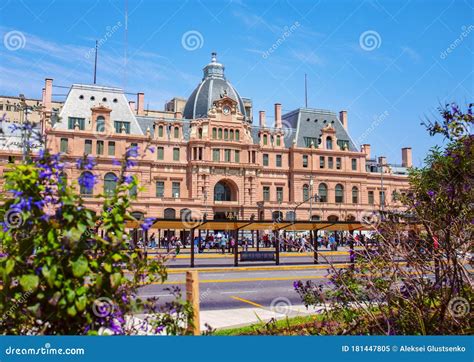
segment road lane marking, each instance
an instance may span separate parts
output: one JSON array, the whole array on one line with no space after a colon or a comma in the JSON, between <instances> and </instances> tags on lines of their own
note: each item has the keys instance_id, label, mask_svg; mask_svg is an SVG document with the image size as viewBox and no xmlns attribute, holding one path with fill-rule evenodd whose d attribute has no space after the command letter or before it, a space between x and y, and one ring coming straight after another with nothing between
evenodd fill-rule
<instances>
[{"instance_id":1,"label":"road lane marking","mask_svg":"<svg viewBox=\"0 0 474 362\"><path fill-rule=\"evenodd\" d=\"M231 298L236 300L241 301L248 304L264 309L266 308L264 306L259 304L242 298L235 296L231 296Z\"/></svg>"},{"instance_id":2,"label":"road lane marking","mask_svg":"<svg viewBox=\"0 0 474 362\"><path fill-rule=\"evenodd\" d=\"M256 293L260 291L256 290L250 290L248 291L234 291L222 292L219 294L235 294L252 293Z\"/></svg>"},{"instance_id":3,"label":"road lane marking","mask_svg":"<svg viewBox=\"0 0 474 362\"><path fill-rule=\"evenodd\" d=\"M252 278L245 278L223 279L205 279L198 281L201 283L232 283L244 282L267 281L280 281L291 280L314 279L320 279L327 278L327 276L321 276L315 275L317 276L300 276L278 277ZM167 281L163 283L159 282L150 283L153 284L162 284L167 285L172 284L176 285L177 284L185 284L187 281L177 281L173 282L171 281Z\"/></svg>"}]
</instances>

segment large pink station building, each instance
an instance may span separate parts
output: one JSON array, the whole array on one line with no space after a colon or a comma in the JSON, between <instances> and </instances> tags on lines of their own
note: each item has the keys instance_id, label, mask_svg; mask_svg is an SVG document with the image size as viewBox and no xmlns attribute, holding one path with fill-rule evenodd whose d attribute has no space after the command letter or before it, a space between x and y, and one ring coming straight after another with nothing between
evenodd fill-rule
<instances>
[{"instance_id":1,"label":"large pink station building","mask_svg":"<svg viewBox=\"0 0 474 362\"><path fill-rule=\"evenodd\" d=\"M154 152L147 152L131 170L138 178L141 187L133 204L133 211L139 216L166 218L179 218L183 215L213 219L229 218L270 220L278 218L285 220L360 220L364 214L373 210L392 210L398 207L397 195L408 189L407 168L412 166L411 147L401 149L402 164L388 163L385 157L372 158L370 144L356 145L348 132L348 116L346 111L334 112L320 109L302 108L283 114L281 104L274 104L274 124L267 124L265 111L260 111L258 123L252 123L252 101L242 98L225 76L223 67L213 54L210 63L205 66L202 80L187 100L176 99L167 104L164 111L145 111L144 93L138 93L136 101L129 101L125 92L118 88L76 84L71 86L64 102L53 102L53 80L46 79L42 101L43 116L38 125L53 152L61 152L71 165L67 172L68 181L75 182L80 175L74 162L85 153L95 157L98 165L93 171L100 181L91 189L77 187L90 207L99 210L103 201L102 196L115 188L119 167L113 164L113 160L122 158L128 145L138 145L141 154L146 147L153 147ZM21 159L20 136L8 125L19 120L10 119L4 115L0 135L0 172L15 159Z\"/></svg>"}]
</instances>

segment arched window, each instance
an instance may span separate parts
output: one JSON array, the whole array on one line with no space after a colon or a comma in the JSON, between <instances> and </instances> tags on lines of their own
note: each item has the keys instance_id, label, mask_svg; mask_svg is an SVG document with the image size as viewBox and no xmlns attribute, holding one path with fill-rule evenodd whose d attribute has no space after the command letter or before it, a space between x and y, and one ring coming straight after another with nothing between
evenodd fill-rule
<instances>
[{"instance_id":1,"label":"arched window","mask_svg":"<svg viewBox=\"0 0 474 362\"><path fill-rule=\"evenodd\" d=\"M179 127L175 127L174 130L174 138L179 138Z\"/></svg>"},{"instance_id":2,"label":"arched window","mask_svg":"<svg viewBox=\"0 0 474 362\"><path fill-rule=\"evenodd\" d=\"M222 139L222 130L220 127L218 130L218 138L221 139Z\"/></svg>"},{"instance_id":3,"label":"arched window","mask_svg":"<svg viewBox=\"0 0 474 362\"><path fill-rule=\"evenodd\" d=\"M304 184L303 187L303 200L301 201L305 201L309 199L309 186L308 184Z\"/></svg>"},{"instance_id":4,"label":"arched window","mask_svg":"<svg viewBox=\"0 0 474 362\"><path fill-rule=\"evenodd\" d=\"M326 140L326 149L331 149L333 148L333 144L332 139L331 137L327 137Z\"/></svg>"},{"instance_id":5,"label":"arched window","mask_svg":"<svg viewBox=\"0 0 474 362\"><path fill-rule=\"evenodd\" d=\"M320 221L321 219L322 218L318 215L312 215L311 217L311 221Z\"/></svg>"},{"instance_id":6,"label":"arched window","mask_svg":"<svg viewBox=\"0 0 474 362\"><path fill-rule=\"evenodd\" d=\"M175 209L171 208L166 208L164 211L164 219L175 219L176 217L176 213Z\"/></svg>"},{"instance_id":7,"label":"arched window","mask_svg":"<svg viewBox=\"0 0 474 362\"><path fill-rule=\"evenodd\" d=\"M96 131L99 132L104 132L105 130L105 118L102 116L98 116L96 120Z\"/></svg>"},{"instance_id":8,"label":"arched window","mask_svg":"<svg viewBox=\"0 0 474 362\"><path fill-rule=\"evenodd\" d=\"M85 171L80 175L78 180L80 187L80 194L83 196L89 196L93 195L93 190L95 179L95 178L91 172L87 171Z\"/></svg>"},{"instance_id":9,"label":"arched window","mask_svg":"<svg viewBox=\"0 0 474 362\"><path fill-rule=\"evenodd\" d=\"M276 138L276 145L279 146L281 145L281 138L282 137L278 136Z\"/></svg>"},{"instance_id":10,"label":"arched window","mask_svg":"<svg viewBox=\"0 0 474 362\"><path fill-rule=\"evenodd\" d=\"M264 135L263 138L263 144L266 145L268 144L268 139L267 135Z\"/></svg>"},{"instance_id":11,"label":"arched window","mask_svg":"<svg viewBox=\"0 0 474 362\"><path fill-rule=\"evenodd\" d=\"M341 184L337 184L335 188L335 202L338 203L344 203L343 190L344 192L343 187Z\"/></svg>"},{"instance_id":12,"label":"arched window","mask_svg":"<svg viewBox=\"0 0 474 362\"><path fill-rule=\"evenodd\" d=\"M235 140L238 141L239 141L240 137L240 132L241 131L237 130L235 132Z\"/></svg>"},{"instance_id":13,"label":"arched window","mask_svg":"<svg viewBox=\"0 0 474 362\"><path fill-rule=\"evenodd\" d=\"M230 130L230 140L233 141L234 139L234 131L232 130Z\"/></svg>"},{"instance_id":14,"label":"arched window","mask_svg":"<svg viewBox=\"0 0 474 362\"><path fill-rule=\"evenodd\" d=\"M231 189L227 183L223 182L219 182L215 185L214 190L214 201L230 201L232 200L232 196Z\"/></svg>"},{"instance_id":15,"label":"arched window","mask_svg":"<svg viewBox=\"0 0 474 362\"><path fill-rule=\"evenodd\" d=\"M117 186L117 177L114 173L110 172L106 174L104 178L104 193L108 196L112 195L114 192Z\"/></svg>"},{"instance_id":16,"label":"arched window","mask_svg":"<svg viewBox=\"0 0 474 362\"><path fill-rule=\"evenodd\" d=\"M203 135L203 131L202 128L199 128L198 131L198 135L199 139L202 139Z\"/></svg>"},{"instance_id":17,"label":"arched window","mask_svg":"<svg viewBox=\"0 0 474 362\"><path fill-rule=\"evenodd\" d=\"M185 208L180 210L180 216L181 220L186 221L188 221L192 219L192 212L189 208Z\"/></svg>"},{"instance_id":18,"label":"arched window","mask_svg":"<svg viewBox=\"0 0 474 362\"><path fill-rule=\"evenodd\" d=\"M214 128L212 130L212 138L215 139L217 138L217 130L218 129Z\"/></svg>"},{"instance_id":19,"label":"arched window","mask_svg":"<svg viewBox=\"0 0 474 362\"><path fill-rule=\"evenodd\" d=\"M327 202L327 198L328 190L327 185L323 183L321 183L318 188L318 194L320 202Z\"/></svg>"},{"instance_id":20,"label":"arched window","mask_svg":"<svg viewBox=\"0 0 474 362\"><path fill-rule=\"evenodd\" d=\"M295 221L296 219L296 215L294 211L288 211L286 214L286 220L289 221Z\"/></svg>"},{"instance_id":21,"label":"arched window","mask_svg":"<svg viewBox=\"0 0 474 362\"><path fill-rule=\"evenodd\" d=\"M229 136L229 134L228 129L224 129L224 140L228 140Z\"/></svg>"},{"instance_id":22,"label":"arched window","mask_svg":"<svg viewBox=\"0 0 474 362\"><path fill-rule=\"evenodd\" d=\"M327 220L331 222L337 222L339 219L339 217L335 215L332 215L328 216Z\"/></svg>"},{"instance_id":23,"label":"arched window","mask_svg":"<svg viewBox=\"0 0 474 362\"><path fill-rule=\"evenodd\" d=\"M357 204L358 202L358 189L355 185L352 189L352 202L353 204Z\"/></svg>"},{"instance_id":24,"label":"arched window","mask_svg":"<svg viewBox=\"0 0 474 362\"><path fill-rule=\"evenodd\" d=\"M272 221L279 222L283 221L283 213L279 211L273 211L272 214Z\"/></svg>"},{"instance_id":25,"label":"arched window","mask_svg":"<svg viewBox=\"0 0 474 362\"><path fill-rule=\"evenodd\" d=\"M163 137L163 127L161 124L158 128L158 137Z\"/></svg>"}]
</instances>

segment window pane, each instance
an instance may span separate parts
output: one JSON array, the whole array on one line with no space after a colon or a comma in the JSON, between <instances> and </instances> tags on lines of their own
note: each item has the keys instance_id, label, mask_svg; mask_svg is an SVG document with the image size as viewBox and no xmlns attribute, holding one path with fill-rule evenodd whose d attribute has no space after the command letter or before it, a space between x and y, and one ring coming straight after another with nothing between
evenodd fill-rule
<instances>
[{"instance_id":1,"label":"window pane","mask_svg":"<svg viewBox=\"0 0 474 362\"><path fill-rule=\"evenodd\" d=\"M115 142L111 141L108 144L108 155L111 156L115 156Z\"/></svg>"},{"instance_id":2,"label":"window pane","mask_svg":"<svg viewBox=\"0 0 474 362\"><path fill-rule=\"evenodd\" d=\"M282 156L280 155L276 155L276 167L282 167Z\"/></svg>"},{"instance_id":3,"label":"window pane","mask_svg":"<svg viewBox=\"0 0 474 362\"><path fill-rule=\"evenodd\" d=\"M156 184L156 197L158 197L162 198L164 195L164 182L162 181L157 181Z\"/></svg>"},{"instance_id":4,"label":"window pane","mask_svg":"<svg viewBox=\"0 0 474 362\"><path fill-rule=\"evenodd\" d=\"M159 160L163 160L164 158L164 148L162 147L158 147L157 150L157 159Z\"/></svg>"},{"instance_id":5,"label":"window pane","mask_svg":"<svg viewBox=\"0 0 474 362\"><path fill-rule=\"evenodd\" d=\"M237 130L235 132L235 140L238 141L239 141L240 137L240 132L241 131Z\"/></svg>"},{"instance_id":6,"label":"window pane","mask_svg":"<svg viewBox=\"0 0 474 362\"><path fill-rule=\"evenodd\" d=\"M67 153L68 151L68 139L66 138L61 138L60 151L60 152Z\"/></svg>"},{"instance_id":7,"label":"window pane","mask_svg":"<svg viewBox=\"0 0 474 362\"><path fill-rule=\"evenodd\" d=\"M269 162L269 158L268 154L263 154L263 166L268 166Z\"/></svg>"},{"instance_id":8,"label":"window pane","mask_svg":"<svg viewBox=\"0 0 474 362\"><path fill-rule=\"evenodd\" d=\"M235 163L239 163L240 161L240 151L236 150L234 156L234 161Z\"/></svg>"},{"instance_id":9,"label":"window pane","mask_svg":"<svg viewBox=\"0 0 474 362\"><path fill-rule=\"evenodd\" d=\"M84 153L88 155L92 153L92 140L85 140L85 142Z\"/></svg>"},{"instance_id":10,"label":"window pane","mask_svg":"<svg viewBox=\"0 0 474 362\"><path fill-rule=\"evenodd\" d=\"M97 141L97 153L98 155L102 155L104 151L104 142L102 141Z\"/></svg>"},{"instance_id":11,"label":"window pane","mask_svg":"<svg viewBox=\"0 0 474 362\"><path fill-rule=\"evenodd\" d=\"M163 137L163 126L160 125L158 129L158 135L159 137Z\"/></svg>"},{"instance_id":12,"label":"window pane","mask_svg":"<svg viewBox=\"0 0 474 362\"><path fill-rule=\"evenodd\" d=\"M220 149L213 149L213 161L218 162L220 161Z\"/></svg>"},{"instance_id":13,"label":"window pane","mask_svg":"<svg viewBox=\"0 0 474 362\"><path fill-rule=\"evenodd\" d=\"M172 197L177 198L181 197L180 196L180 183L178 182L173 182L172 185Z\"/></svg>"},{"instance_id":14,"label":"window pane","mask_svg":"<svg viewBox=\"0 0 474 362\"><path fill-rule=\"evenodd\" d=\"M179 161L180 157L180 149L178 148L174 148L173 151L173 160L175 161Z\"/></svg>"}]
</instances>

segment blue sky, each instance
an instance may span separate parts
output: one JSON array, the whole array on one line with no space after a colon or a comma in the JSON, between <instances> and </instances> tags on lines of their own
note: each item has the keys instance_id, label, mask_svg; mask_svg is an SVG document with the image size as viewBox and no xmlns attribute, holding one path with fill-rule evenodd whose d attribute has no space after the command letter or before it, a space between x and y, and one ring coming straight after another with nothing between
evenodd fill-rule
<instances>
[{"instance_id":1,"label":"blue sky","mask_svg":"<svg viewBox=\"0 0 474 362\"><path fill-rule=\"evenodd\" d=\"M28 97L40 97L44 78L52 77L55 85L68 86L73 83L92 83L94 40L102 40L99 50L98 84L122 87L131 94L144 90L146 102L150 108L162 109L164 102L175 96L187 97L201 80L203 66L209 62L211 52L216 50L220 62L225 64L227 77L242 95L253 99L255 122L260 110L267 110L267 123L273 122L273 103L280 102L285 112L304 105L304 73L308 78L308 107L327 109L337 112L343 109L348 110L349 130L356 143L371 143L373 155L385 156L392 162L400 163L401 147L412 146L415 165L420 165L428 149L442 140L430 138L420 124L423 118L437 116L436 108L442 103L454 101L464 104L473 100L474 4L470 1L315 1L132 1L128 0L128 23L125 19L126 1L5 0L0 6L0 94L13 95L23 93ZM125 67L125 31L128 27L127 67ZM67 89L55 88L54 93L59 100Z\"/></svg>"}]
</instances>

